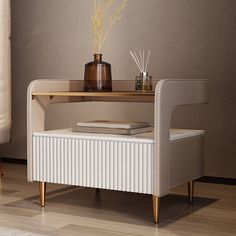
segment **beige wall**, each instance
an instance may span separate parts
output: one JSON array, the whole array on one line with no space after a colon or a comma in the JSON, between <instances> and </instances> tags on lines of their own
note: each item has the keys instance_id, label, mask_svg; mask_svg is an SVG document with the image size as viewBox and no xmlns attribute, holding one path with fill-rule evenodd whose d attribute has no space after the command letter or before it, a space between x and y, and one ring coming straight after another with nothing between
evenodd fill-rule
<instances>
[{"instance_id":1,"label":"beige wall","mask_svg":"<svg viewBox=\"0 0 236 236\"><path fill-rule=\"evenodd\" d=\"M235 94L236 86L236 12L236 0L129 0L129 5L122 19L113 30L105 45L104 52L104 59L112 63L113 79L133 79L137 71L128 54L129 49L143 48L152 50L150 72L156 78L207 78L210 82L210 92L211 102L209 106L180 108L176 110L173 120L173 126L180 127L205 128L207 132L206 139L206 157L205 166L207 175L229 177L236 178L236 137L235 132L236 110L236 98ZM62 78L83 79L83 69L86 62L92 59L92 41L89 22L92 8L92 0L12 0L12 22L13 26L12 43L13 59L12 63L13 123L13 131L12 144L1 147L0 155L21 158L26 158L26 90L29 82L37 78ZM100 109L92 104L84 104L82 108L73 104L63 108L57 105L50 107L48 114L48 127L70 126L78 119L86 119L97 110L97 118L119 117L124 118L136 116L138 105L112 104L100 104ZM140 119L147 119L152 112L152 105L146 105ZM56 121L52 118L56 116Z\"/></svg>"}]
</instances>

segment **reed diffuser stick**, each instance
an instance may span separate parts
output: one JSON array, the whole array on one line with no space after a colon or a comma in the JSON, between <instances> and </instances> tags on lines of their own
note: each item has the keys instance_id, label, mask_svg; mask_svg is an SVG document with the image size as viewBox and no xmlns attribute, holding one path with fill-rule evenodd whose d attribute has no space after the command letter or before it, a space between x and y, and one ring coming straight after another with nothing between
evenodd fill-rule
<instances>
[{"instance_id":1,"label":"reed diffuser stick","mask_svg":"<svg viewBox=\"0 0 236 236\"><path fill-rule=\"evenodd\" d=\"M147 73L147 69L149 61L150 55L150 49L148 52L147 59L145 59L145 50L139 50L137 54L135 51L130 51L130 54L133 59L135 62L141 74L142 73Z\"/></svg>"},{"instance_id":2,"label":"reed diffuser stick","mask_svg":"<svg viewBox=\"0 0 236 236\"><path fill-rule=\"evenodd\" d=\"M137 55L135 51L134 54L135 56L141 71L142 71L142 68L140 60Z\"/></svg>"},{"instance_id":3,"label":"reed diffuser stick","mask_svg":"<svg viewBox=\"0 0 236 236\"><path fill-rule=\"evenodd\" d=\"M150 56L150 50L149 50L146 63L145 70L146 72L147 70L147 68Z\"/></svg>"},{"instance_id":4,"label":"reed diffuser stick","mask_svg":"<svg viewBox=\"0 0 236 236\"><path fill-rule=\"evenodd\" d=\"M144 70L143 66L143 62L141 50L139 50L139 53L141 66L142 72Z\"/></svg>"},{"instance_id":5,"label":"reed diffuser stick","mask_svg":"<svg viewBox=\"0 0 236 236\"><path fill-rule=\"evenodd\" d=\"M145 51L143 49L143 71L145 71Z\"/></svg>"},{"instance_id":6,"label":"reed diffuser stick","mask_svg":"<svg viewBox=\"0 0 236 236\"><path fill-rule=\"evenodd\" d=\"M131 50L130 53L135 62L138 67L140 71L141 74L141 69L139 64L133 52Z\"/></svg>"}]
</instances>

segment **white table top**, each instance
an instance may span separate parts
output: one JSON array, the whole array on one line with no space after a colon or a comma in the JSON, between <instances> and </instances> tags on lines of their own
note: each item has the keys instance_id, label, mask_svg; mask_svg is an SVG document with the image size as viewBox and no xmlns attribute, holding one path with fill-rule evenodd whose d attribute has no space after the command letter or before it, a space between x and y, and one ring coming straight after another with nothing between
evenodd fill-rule
<instances>
[{"instance_id":1,"label":"white table top","mask_svg":"<svg viewBox=\"0 0 236 236\"><path fill-rule=\"evenodd\" d=\"M126 141L131 142L131 141L143 143L153 143L154 141L154 133L152 132L145 133L133 135L121 135L109 134L87 133L73 132L71 128L69 129L65 129L57 130L46 131L34 132L32 136L52 137L70 138L85 139L94 139L98 140L115 141ZM198 136L201 136L205 134L205 130L200 130L178 129L171 129L170 132L170 141L175 141L183 139L190 138Z\"/></svg>"}]
</instances>

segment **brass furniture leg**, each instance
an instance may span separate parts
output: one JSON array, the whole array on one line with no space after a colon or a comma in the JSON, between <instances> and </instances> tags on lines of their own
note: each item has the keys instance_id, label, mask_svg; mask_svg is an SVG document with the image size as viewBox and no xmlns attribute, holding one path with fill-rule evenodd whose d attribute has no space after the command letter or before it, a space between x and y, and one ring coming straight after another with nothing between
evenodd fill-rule
<instances>
[{"instance_id":1,"label":"brass furniture leg","mask_svg":"<svg viewBox=\"0 0 236 236\"><path fill-rule=\"evenodd\" d=\"M194 189L194 181L189 181L188 184L188 192L189 204L192 204L193 203Z\"/></svg>"},{"instance_id":2,"label":"brass furniture leg","mask_svg":"<svg viewBox=\"0 0 236 236\"><path fill-rule=\"evenodd\" d=\"M46 188L46 182L39 182L39 187L40 199L40 203L41 207L45 207L45 202Z\"/></svg>"},{"instance_id":3,"label":"brass furniture leg","mask_svg":"<svg viewBox=\"0 0 236 236\"><path fill-rule=\"evenodd\" d=\"M153 217L154 223L158 223L159 221L160 204L160 197L154 196L153 194Z\"/></svg>"}]
</instances>

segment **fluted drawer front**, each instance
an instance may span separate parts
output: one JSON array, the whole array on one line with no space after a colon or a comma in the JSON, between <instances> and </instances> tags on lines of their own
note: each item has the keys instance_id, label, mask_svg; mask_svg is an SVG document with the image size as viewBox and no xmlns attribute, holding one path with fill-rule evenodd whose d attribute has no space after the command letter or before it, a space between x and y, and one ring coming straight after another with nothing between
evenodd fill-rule
<instances>
[{"instance_id":1,"label":"fluted drawer front","mask_svg":"<svg viewBox=\"0 0 236 236\"><path fill-rule=\"evenodd\" d=\"M115 141L64 137L51 137L36 135L33 136L33 177L34 181L43 181L51 183L55 183L98 188L152 194L152 185L153 143L148 143L121 141Z\"/></svg>"}]
</instances>

